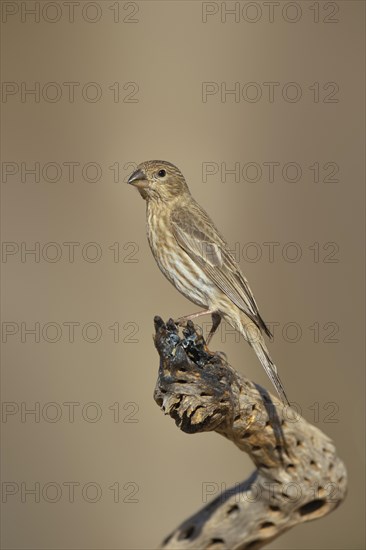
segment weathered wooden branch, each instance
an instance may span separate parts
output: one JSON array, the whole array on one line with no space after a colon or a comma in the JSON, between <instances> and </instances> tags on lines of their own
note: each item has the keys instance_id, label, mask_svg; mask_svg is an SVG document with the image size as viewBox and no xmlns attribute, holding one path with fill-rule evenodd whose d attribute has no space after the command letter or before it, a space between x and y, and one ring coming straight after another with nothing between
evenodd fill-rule
<instances>
[{"instance_id":1,"label":"weathered wooden branch","mask_svg":"<svg viewBox=\"0 0 366 550\"><path fill-rule=\"evenodd\" d=\"M337 456L333 442L318 429L307 422L291 408L285 406L276 398L235 371L220 354L212 354L207 348L199 329L189 322L181 337L172 319L166 325L161 318L155 317L155 344L160 356L159 376L154 394L155 400L165 413L173 418L180 429L187 433L214 431L224 436L251 457L257 469L247 480L225 491L178 527L162 544L161 548L170 549L254 550L262 547L285 531L298 524L325 516L337 507L346 496L347 476L344 464Z\"/></svg>"}]
</instances>

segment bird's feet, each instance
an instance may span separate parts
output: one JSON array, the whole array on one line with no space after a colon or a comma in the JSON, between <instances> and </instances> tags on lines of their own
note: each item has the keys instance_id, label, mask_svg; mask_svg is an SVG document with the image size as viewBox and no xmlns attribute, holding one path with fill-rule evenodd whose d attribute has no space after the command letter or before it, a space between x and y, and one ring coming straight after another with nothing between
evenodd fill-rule
<instances>
[{"instance_id":1,"label":"bird's feet","mask_svg":"<svg viewBox=\"0 0 366 550\"><path fill-rule=\"evenodd\" d=\"M179 318L174 320L175 325L181 327L186 327L189 319L186 317L181 317Z\"/></svg>"},{"instance_id":2,"label":"bird's feet","mask_svg":"<svg viewBox=\"0 0 366 550\"><path fill-rule=\"evenodd\" d=\"M204 311L196 312L196 313L181 317L175 320L174 321L176 325L181 327L185 327L187 326L187 322L191 320L191 321L201 316L209 314L212 314L212 311L209 309Z\"/></svg>"}]
</instances>

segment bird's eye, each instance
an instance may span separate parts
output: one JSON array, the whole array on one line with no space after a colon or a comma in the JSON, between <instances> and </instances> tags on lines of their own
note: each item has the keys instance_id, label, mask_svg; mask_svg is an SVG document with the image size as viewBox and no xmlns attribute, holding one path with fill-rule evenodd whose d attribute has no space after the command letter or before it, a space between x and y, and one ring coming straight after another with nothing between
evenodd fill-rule
<instances>
[{"instance_id":1,"label":"bird's eye","mask_svg":"<svg viewBox=\"0 0 366 550\"><path fill-rule=\"evenodd\" d=\"M166 176L166 171L163 169L162 169L158 171L158 177L162 178Z\"/></svg>"}]
</instances>

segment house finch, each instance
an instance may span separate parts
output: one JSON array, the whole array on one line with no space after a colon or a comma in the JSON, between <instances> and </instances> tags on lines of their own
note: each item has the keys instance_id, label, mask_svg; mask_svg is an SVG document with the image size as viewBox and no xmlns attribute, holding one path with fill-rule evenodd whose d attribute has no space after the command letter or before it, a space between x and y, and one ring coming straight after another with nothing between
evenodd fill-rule
<instances>
[{"instance_id":1,"label":"house finch","mask_svg":"<svg viewBox=\"0 0 366 550\"><path fill-rule=\"evenodd\" d=\"M212 314L212 327L207 339L207 345L223 318L243 335L255 351L262 365L284 403L289 404L274 363L269 354L262 335L262 330L269 336L272 335L259 313L258 308L246 279L243 275L227 244L207 214L191 195L184 177L177 167L165 161L153 161L142 162L128 179L128 183L135 186L147 203L147 236L150 247L160 269L170 282L187 298L205 310L179 319L179 324L205 314Z\"/></svg>"}]
</instances>

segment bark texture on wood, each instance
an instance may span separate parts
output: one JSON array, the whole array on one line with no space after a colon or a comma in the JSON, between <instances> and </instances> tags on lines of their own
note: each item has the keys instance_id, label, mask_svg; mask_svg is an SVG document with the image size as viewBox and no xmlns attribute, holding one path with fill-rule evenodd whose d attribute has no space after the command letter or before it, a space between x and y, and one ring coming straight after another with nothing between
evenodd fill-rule
<instances>
[{"instance_id":1,"label":"bark texture on wood","mask_svg":"<svg viewBox=\"0 0 366 550\"><path fill-rule=\"evenodd\" d=\"M337 455L334 445L326 435L305 420L291 408L284 406L277 398L235 371L219 353L213 354L207 348L199 328L189 321L181 337L172 319L165 324L160 317L155 317L155 344L160 356L159 374L154 394L155 400L165 413L173 418L180 429L187 433L214 431L224 436L249 455L257 468L248 479L221 494L178 527L160 546L166 550L185 549L240 550L261 548L285 531L298 524L325 516L337 507L346 496L347 476L344 464Z\"/></svg>"}]
</instances>

